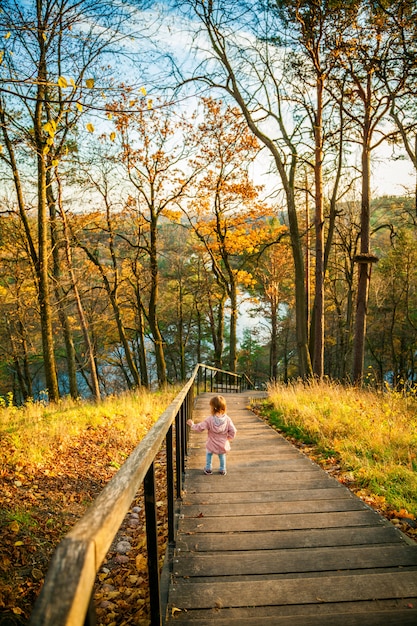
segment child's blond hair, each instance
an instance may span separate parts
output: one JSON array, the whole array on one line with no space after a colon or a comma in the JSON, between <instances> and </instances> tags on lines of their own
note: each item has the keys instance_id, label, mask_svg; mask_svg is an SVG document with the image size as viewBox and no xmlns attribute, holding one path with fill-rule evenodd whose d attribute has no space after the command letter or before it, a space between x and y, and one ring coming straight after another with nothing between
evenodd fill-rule
<instances>
[{"instance_id":1,"label":"child's blond hair","mask_svg":"<svg viewBox=\"0 0 417 626\"><path fill-rule=\"evenodd\" d=\"M226 412L226 402L224 397L220 395L216 396L215 396L210 399L210 405L213 410L214 413L219 413L221 414Z\"/></svg>"}]
</instances>

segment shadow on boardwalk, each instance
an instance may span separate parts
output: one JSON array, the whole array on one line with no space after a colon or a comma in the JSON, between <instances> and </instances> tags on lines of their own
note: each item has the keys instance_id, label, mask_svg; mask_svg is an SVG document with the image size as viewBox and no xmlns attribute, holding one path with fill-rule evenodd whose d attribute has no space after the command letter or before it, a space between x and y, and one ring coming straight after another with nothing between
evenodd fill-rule
<instances>
[{"instance_id":1,"label":"shadow on boardwalk","mask_svg":"<svg viewBox=\"0 0 417 626\"><path fill-rule=\"evenodd\" d=\"M227 460L228 474L220 477L213 463L213 475L205 476L202 471L205 460L205 434L192 433L185 483L185 494L181 512L167 614L167 624L230 625L250 626L290 624L294 626L417 625L417 546L268 426L247 408L251 398L259 393L227 394L228 412L239 430ZM208 413L208 402L212 394L201 394L197 400L194 420L200 422Z\"/></svg>"}]
</instances>

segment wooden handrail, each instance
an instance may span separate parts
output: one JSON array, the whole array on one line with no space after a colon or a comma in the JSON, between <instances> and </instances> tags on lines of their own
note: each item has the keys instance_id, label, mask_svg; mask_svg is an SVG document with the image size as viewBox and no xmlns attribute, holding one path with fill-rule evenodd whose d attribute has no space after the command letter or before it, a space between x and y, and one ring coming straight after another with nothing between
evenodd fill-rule
<instances>
[{"instance_id":1,"label":"wooden handrail","mask_svg":"<svg viewBox=\"0 0 417 626\"><path fill-rule=\"evenodd\" d=\"M85 514L59 544L52 558L42 590L36 602L28 626L79 626L92 623L88 618L92 593L97 573L142 483L146 482L148 473L153 469L153 462L165 440L172 443L172 428L175 422L177 498L181 498L181 484L185 461L187 442L186 431L186 421L192 414L194 385L197 381L199 372L204 368L225 373L234 379L240 375L199 364L195 368L192 375L173 401L127 459L120 469L105 487ZM157 608L151 614L151 625L162 624L160 612ZM168 506L168 510L173 514L172 501ZM173 528L172 519L169 526Z\"/></svg>"}]
</instances>

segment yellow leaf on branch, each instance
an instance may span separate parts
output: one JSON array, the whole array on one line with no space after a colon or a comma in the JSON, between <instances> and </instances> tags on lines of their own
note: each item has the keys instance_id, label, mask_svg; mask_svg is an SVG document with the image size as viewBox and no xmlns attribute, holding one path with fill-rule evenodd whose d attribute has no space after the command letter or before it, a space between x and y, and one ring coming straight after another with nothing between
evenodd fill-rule
<instances>
[{"instance_id":1,"label":"yellow leaf on branch","mask_svg":"<svg viewBox=\"0 0 417 626\"><path fill-rule=\"evenodd\" d=\"M83 111L83 107L81 103L77 102L76 103L76 108L77 108L79 112L82 112Z\"/></svg>"},{"instance_id":2,"label":"yellow leaf on branch","mask_svg":"<svg viewBox=\"0 0 417 626\"><path fill-rule=\"evenodd\" d=\"M7 39L9 39L11 35L11 34L10 30L9 32L7 32L4 38Z\"/></svg>"},{"instance_id":3,"label":"yellow leaf on branch","mask_svg":"<svg viewBox=\"0 0 417 626\"><path fill-rule=\"evenodd\" d=\"M87 131L93 133L95 129L94 128L94 127L92 123L88 123L86 126Z\"/></svg>"},{"instance_id":4,"label":"yellow leaf on branch","mask_svg":"<svg viewBox=\"0 0 417 626\"><path fill-rule=\"evenodd\" d=\"M47 122L46 122L43 127L43 130L52 138L54 137L56 129L56 123L53 121L55 120L51 120Z\"/></svg>"},{"instance_id":5,"label":"yellow leaf on branch","mask_svg":"<svg viewBox=\"0 0 417 626\"><path fill-rule=\"evenodd\" d=\"M61 88L66 88L68 87L68 83L65 77L64 76L60 76L58 79L58 86Z\"/></svg>"},{"instance_id":6,"label":"yellow leaf on branch","mask_svg":"<svg viewBox=\"0 0 417 626\"><path fill-rule=\"evenodd\" d=\"M86 79L85 83L86 83L87 88L91 89L93 88L95 83L94 79L90 78L91 79Z\"/></svg>"}]
</instances>

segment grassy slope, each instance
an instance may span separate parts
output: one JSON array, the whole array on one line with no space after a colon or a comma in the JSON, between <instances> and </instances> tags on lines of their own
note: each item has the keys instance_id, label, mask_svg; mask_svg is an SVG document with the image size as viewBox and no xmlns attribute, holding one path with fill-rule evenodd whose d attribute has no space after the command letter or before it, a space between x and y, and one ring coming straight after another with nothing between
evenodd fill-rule
<instances>
[{"instance_id":1,"label":"grassy slope","mask_svg":"<svg viewBox=\"0 0 417 626\"><path fill-rule=\"evenodd\" d=\"M277 385L271 386L269 399L263 405L262 412L271 424L292 438L303 443L305 448L327 469L336 468L340 480L367 498L372 498L379 508L392 511L392 517L413 517L417 515L417 399L413 396L407 396L388 390L382 393L343 387L336 384L316 384L306 385L298 383L290 386Z\"/></svg>"},{"instance_id":2,"label":"grassy slope","mask_svg":"<svg viewBox=\"0 0 417 626\"><path fill-rule=\"evenodd\" d=\"M111 398L97 404L65 400L56 405L30 404L24 408L8 407L0 408L0 558L0 624L26 624L36 598L39 593L51 556L57 544L81 516L179 391L175 387L155 394L142 391ZM98 606L107 602L106 587L114 597L117 592L111 588L129 588L130 576L146 578L146 560L139 555L143 545L138 539L136 552L132 551L131 557L133 572L124 563L123 572L113 571L107 575L102 574L99 580L105 588L97 587ZM108 624L108 615L128 615L121 595L113 600L113 610L105 609L102 624ZM138 625L146 611L144 600L138 598L135 605L144 609L129 617ZM143 535L143 520L139 519L138 535ZM139 560L143 566L140 572L138 566Z\"/></svg>"}]
</instances>

